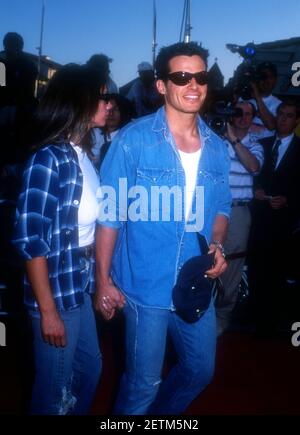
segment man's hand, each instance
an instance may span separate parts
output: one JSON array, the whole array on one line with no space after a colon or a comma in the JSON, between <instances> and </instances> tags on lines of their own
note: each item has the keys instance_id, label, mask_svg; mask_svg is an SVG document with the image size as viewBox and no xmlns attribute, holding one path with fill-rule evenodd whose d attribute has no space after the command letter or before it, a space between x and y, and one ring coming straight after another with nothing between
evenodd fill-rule
<instances>
[{"instance_id":1,"label":"man's hand","mask_svg":"<svg viewBox=\"0 0 300 435\"><path fill-rule=\"evenodd\" d=\"M256 189L254 195L255 199L259 200L261 201L266 199L266 195L264 189Z\"/></svg>"},{"instance_id":2,"label":"man's hand","mask_svg":"<svg viewBox=\"0 0 300 435\"><path fill-rule=\"evenodd\" d=\"M252 91L254 99L256 100L257 106L257 116L260 118L264 125L264 127L268 129L268 130L272 130L276 128L276 118L270 111L267 107L263 99L263 97L259 90L257 83L253 82L251 82Z\"/></svg>"},{"instance_id":3,"label":"man's hand","mask_svg":"<svg viewBox=\"0 0 300 435\"><path fill-rule=\"evenodd\" d=\"M226 269L227 267L227 263L220 249L216 245L212 244L209 247L209 254L215 252L215 260L214 265L212 268L205 272L208 277L214 279L221 275Z\"/></svg>"},{"instance_id":4,"label":"man's hand","mask_svg":"<svg viewBox=\"0 0 300 435\"><path fill-rule=\"evenodd\" d=\"M287 204L287 198L283 196L275 196L270 199L270 205L273 209L277 210L278 209L284 208Z\"/></svg>"},{"instance_id":5,"label":"man's hand","mask_svg":"<svg viewBox=\"0 0 300 435\"><path fill-rule=\"evenodd\" d=\"M228 122L227 124L227 129L225 135L229 140L230 141L234 141L238 138L235 135L231 126Z\"/></svg>"},{"instance_id":6,"label":"man's hand","mask_svg":"<svg viewBox=\"0 0 300 435\"><path fill-rule=\"evenodd\" d=\"M62 347L66 346L67 342L66 333L64 323L58 313L56 309L48 313L41 313L41 330L44 341L49 344L53 346Z\"/></svg>"},{"instance_id":7,"label":"man's hand","mask_svg":"<svg viewBox=\"0 0 300 435\"><path fill-rule=\"evenodd\" d=\"M104 284L98 284L94 300L94 304L96 311L100 312L104 318L104 319L109 320L113 318L117 309L122 309L125 304L125 297L114 284L110 277L108 282Z\"/></svg>"}]
</instances>

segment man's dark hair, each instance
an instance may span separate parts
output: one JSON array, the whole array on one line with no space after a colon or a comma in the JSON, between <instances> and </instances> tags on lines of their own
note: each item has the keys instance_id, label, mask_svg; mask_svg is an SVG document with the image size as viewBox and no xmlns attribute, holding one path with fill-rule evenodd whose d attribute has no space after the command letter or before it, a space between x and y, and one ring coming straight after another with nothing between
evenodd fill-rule
<instances>
[{"instance_id":1,"label":"man's dark hair","mask_svg":"<svg viewBox=\"0 0 300 435\"><path fill-rule=\"evenodd\" d=\"M292 99L288 99L288 100L281 102L277 108L276 113L278 115L279 110L286 107L294 107L296 111L296 117L299 118L300 118L300 106L298 102Z\"/></svg>"},{"instance_id":2,"label":"man's dark hair","mask_svg":"<svg viewBox=\"0 0 300 435\"><path fill-rule=\"evenodd\" d=\"M94 69L99 71L103 71L107 74L109 74L110 70L109 65L112 61L113 60L106 55L102 53L100 54L93 54L87 62L87 66Z\"/></svg>"},{"instance_id":3,"label":"man's dark hair","mask_svg":"<svg viewBox=\"0 0 300 435\"><path fill-rule=\"evenodd\" d=\"M169 46L163 47L160 50L156 59L155 64L156 75L158 79L166 80L167 76L170 72L169 68L169 64L170 60L177 56L199 56L203 61L207 67L208 50L205 49L200 45L196 42L192 42L186 43L182 42L178 42Z\"/></svg>"}]
</instances>

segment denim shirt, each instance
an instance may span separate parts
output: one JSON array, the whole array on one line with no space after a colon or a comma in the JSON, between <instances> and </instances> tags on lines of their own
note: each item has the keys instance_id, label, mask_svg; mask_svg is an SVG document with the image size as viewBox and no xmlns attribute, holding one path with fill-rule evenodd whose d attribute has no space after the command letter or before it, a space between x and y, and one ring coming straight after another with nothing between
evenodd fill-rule
<instances>
[{"instance_id":1,"label":"denim shirt","mask_svg":"<svg viewBox=\"0 0 300 435\"><path fill-rule=\"evenodd\" d=\"M115 283L125 295L136 303L144 306L160 308L172 308L172 290L181 267L190 258L201 253L196 232L201 232L209 242L215 218L218 214L230 217L231 196L228 179L230 164L227 148L223 141L206 126L199 116L198 126L203 145L198 168L197 181L200 191L200 207L196 208L196 194L193 199L193 207L200 222L196 229L186 223L182 206L172 207L167 217L163 215L162 203L152 202L152 188L177 188L184 192L185 174L174 139L168 127L164 107L154 114L140 119L123 128L113 141L101 168L100 181L102 191L100 205L102 213L98 218L98 224L119 230L112 261L111 275ZM182 209L182 217L175 214ZM173 198L172 205L177 202Z\"/></svg>"},{"instance_id":2,"label":"denim shirt","mask_svg":"<svg viewBox=\"0 0 300 435\"><path fill-rule=\"evenodd\" d=\"M28 161L24 170L22 186L17 205L14 234L12 242L24 260L30 260L36 257L46 257L47 261L51 290L58 310L67 310L80 305L84 302L84 287L85 275L79 253L78 226L78 211L82 194L83 176L78 161L77 153L69 143L59 145L48 145L37 151ZM25 291L24 302L27 307L34 310L39 309L27 277L25 274ZM94 258L92 260L88 293L94 293Z\"/></svg>"}]
</instances>

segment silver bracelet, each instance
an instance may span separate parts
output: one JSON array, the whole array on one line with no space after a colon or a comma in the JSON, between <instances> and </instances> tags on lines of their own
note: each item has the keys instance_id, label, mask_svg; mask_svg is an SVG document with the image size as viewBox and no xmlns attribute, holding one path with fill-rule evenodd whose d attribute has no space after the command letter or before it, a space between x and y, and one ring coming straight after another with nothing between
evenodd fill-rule
<instances>
[{"instance_id":1,"label":"silver bracelet","mask_svg":"<svg viewBox=\"0 0 300 435\"><path fill-rule=\"evenodd\" d=\"M218 240L215 240L210 243L216 246L216 247L220 249L222 255L225 259L225 252L223 244Z\"/></svg>"}]
</instances>

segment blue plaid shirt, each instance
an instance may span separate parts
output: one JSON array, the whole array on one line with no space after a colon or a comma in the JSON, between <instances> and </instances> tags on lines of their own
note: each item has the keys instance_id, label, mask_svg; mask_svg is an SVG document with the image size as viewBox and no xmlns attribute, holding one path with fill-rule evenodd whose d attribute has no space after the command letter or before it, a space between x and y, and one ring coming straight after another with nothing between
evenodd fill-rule
<instances>
[{"instance_id":1,"label":"blue plaid shirt","mask_svg":"<svg viewBox=\"0 0 300 435\"><path fill-rule=\"evenodd\" d=\"M76 152L69 143L60 145L49 145L37 151L28 161L24 171L22 187L17 206L15 230L13 242L22 257L27 260L37 257L47 257L50 285L58 310L66 310L79 305L83 303L82 274L79 260L78 211L82 193L83 177L78 161ZM26 276L25 278L25 305L36 310L38 306ZM88 290L89 294L94 291L94 260L92 259L91 281Z\"/></svg>"}]
</instances>

